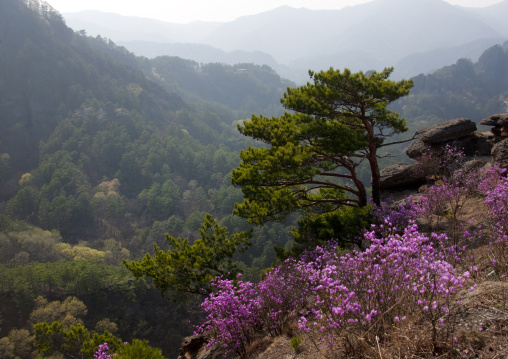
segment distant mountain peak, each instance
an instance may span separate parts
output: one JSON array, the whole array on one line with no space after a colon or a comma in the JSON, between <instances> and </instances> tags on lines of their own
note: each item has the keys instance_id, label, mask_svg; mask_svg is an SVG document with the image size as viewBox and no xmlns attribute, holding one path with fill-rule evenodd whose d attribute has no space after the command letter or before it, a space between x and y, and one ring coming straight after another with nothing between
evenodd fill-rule
<instances>
[{"instance_id":1,"label":"distant mountain peak","mask_svg":"<svg viewBox=\"0 0 508 359\"><path fill-rule=\"evenodd\" d=\"M466 8L452 5L443 0L375 0L359 5L347 7L340 10L313 10L285 5L259 14L242 17L232 22L220 23L160 24L146 20L142 25L127 21L103 20L99 26L90 19L66 18L68 24L77 29L85 29L89 32L87 26L94 27L96 32L123 43L138 41L157 43L196 43L213 47L227 53L239 50L252 53L256 51L268 54L279 64L293 67L291 71L305 77L308 69L337 68L347 67L356 70L380 69L394 65L403 59L418 53L428 53L447 48L455 48L480 40L508 38L508 22L504 21L506 12L500 6L508 4L508 0L488 8ZM295 76L285 71L284 75L296 80ZM174 52L164 52L159 55L174 55Z\"/></svg>"}]
</instances>

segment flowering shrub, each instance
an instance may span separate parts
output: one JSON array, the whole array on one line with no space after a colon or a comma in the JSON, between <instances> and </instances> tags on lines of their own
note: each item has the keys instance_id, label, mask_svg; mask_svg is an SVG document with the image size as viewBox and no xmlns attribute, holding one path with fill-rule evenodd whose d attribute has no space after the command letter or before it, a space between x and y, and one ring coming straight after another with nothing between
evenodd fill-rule
<instances>
[{"instance_id":1,"label":"flowering shrub","mask_svg":"<svg viewBox=\"0 0 508 359\"><path fill-rule=\"evenodd\" d=\"M395 207L390 203L383 203L372 212L380 224L384 223L399 229L403 229L418 218L427 218L429 226L429 235L433 229L434 219L438 224L444 215L453 220L453 232L452 237L454 245L458 243L460 222L458 218L461 210L470 198L481 194L477 186L485 179L485 173L477 166L471 165L469 169L457 168L464 160L464 152L451 146L446 146L440 156L430 149L420 157L418 164L421 169L425 169L427 174L434 175L435 183L427 187L419 197L407 196L404 202Z\"/></svg>"},{"instance_id":2,"label":"flowering shrub","mask_svg":"<svg viewBox=\"0 0 508 359\"><path fill-rule=\"evenodd\" d=\"M432 231L432 215L437 215L437 223L439 226L439 219L448 209L453 221L453 236L452 236L454 244L457 244L458 232L458 217L460 210L466 202L468 188L460 186L460 182L454 178L449 179L445 177L440 183L431 186L424 191L423 195L419 198L416 211L421 218L429 218L429 224Z\"/></svg>"},{"instance_id":3,"label":"flowering shrub","mask_svg":"<svg viewBox=\"0 0 508 359\"><path fill-rule=\"evenodd\" d=\"M479 186L480 191L486 195L485 203L489 211L488 223L492 233L492 237L490 255L492 262L497 273L503 273L508 271L508 179L504 175L505 170L495 166L487 172L487 176Z\"/></svg>"},{"instance_id":4,"label":"flowering shrub","mask_svg":"<svg viewBox=\"0 0 508 359\"><path fill-rule=\"evenodd\" d=\"M394 205L391 199L385 202L382 202L380 206L374 206L373 215L379 224L376 228L380 235L386 235L393 231L402 231L411 224L415 222L420 215L420 208L412 195L407 197L403 199L404 201L395 206Z\"/></svg>"},{"instance_id":5,"label":"flowering shrub","mask_svg":"<svg viewBox=\"0 0 508 359\"><path fill-rule=\"evenodd\" d=\"M463 286L468 273L463 276L457 275L452 265L444 259L447 255L435 249L427 238L418 232L415 224L407 228L403 235L390 235L386 238L376 238L373 231L365 235L372 244L365 252L355 252L325 262L321 268L316 269L315 263L309 263L307 267L314 287L315 298L308 313L299 319L299 328L306 332L312 331L320 331L320 340L332 347L346 332L363 335L365 339L372 338L381 337L409 313L420 312L431 321L435 332L437 323L441 323L447 320L451 304L449 295Z\"/></svg>"},{"instance_id":6,"label":"flowering shrub","mask_svg":"<svg viewBox=\"0 0 508 359\"><path fill-rule=\"evenodd\" d=\"M257 295L254 283L239 281L236 284L233 280L223 279L219 277L212 281L212 285L217 288L217 292L212 294L203 302L202 307L209 314L207 318L207 323L202 329L210 334L210 340L208 346L219 347L223 347L226 354L233 352L242 356L246 354L247 345L251 343L257 328L261 326L261 319L259 314L261 310L261 304Z\"/></svg>"},{"instance_id":7,"label":"flowering shrub","mask_svg":"<svg viewBox=\"0 0 508 359\"><path fill-rule=\"evenodd\" d=\"M289 260L268 274L266 278L258 284L247 282L217 279L214 283L218 290L201 305L208 314L207 323L201 330L209 333L211 338L209 346L225 348L226 354L232 352L245 356L247 347L258 331L264 330L274 335L278 334L288 319L299 316L299 329L305 332L318 332L321 341L331 347L343 338L345 332L360 334L370 338L381 337L400 321L404 321L409 313L419 312L431 322L435 340L438 324L448 321L450 309L453 305L450 294L463 287L469 274L457 275L453 267L447 260L449 253L435 248L427 237L418 232L416 225L410 225L402 235L391 234L384 238L377 238L374 231L364 235L371 245L365 252L354 252L341 256L337 255L337 247L317 248L313 253L308 253L299 261ZM436 236L435 241L445 243L447 236Z\"/></svg>"},{"instance_id":8,"label":"flowering shrub","mask_svg":"<svg viewBox=\"0 0 508 359\"><path fill-rule=\"evenodd\" d=\"M208 346L223 348L226 355L232 352L244 357L247 348L258 331L264 330L271 335L278 335L288 320L296 316L299 309L303 308L306 298L308 283L297 268L294 260L287 260L283 265L267 273L265 279L257 284L249 282L238 281L216 278L212 284L217 290L207 298L202 305L204 311L208 313L207 323L199 330L208 332L211 338Z\"/></svg>"},{"instance_id":9,"label":"flowering shrub","mask_svg":"<svg viewBox=\"0 0 508 359\"><path fill-rule=\"evenodd\" d=\"M307 303L307 296L310 290L309 284L302 265L289 258L282 266L275 268L267 274L264 280L257 284L257 288L259 293L260 302L262 306L261 320L265 328L272 336L279 335L287 322L298 314L298 310L302 309Z\"/></svg>"},{"instance_id":10,"label":"flowering shrub","mask_svg":"<svg viewBox=\"0 0 508 359\"><path fill-rule=\"evenodd\" d=\"M450 145L446 145L444 148L436 149L429 147L417 160L417 171L424 174L429 178L437 176L438 177L442 176L449 177L453 174L454 171L460 168L465 158L465 154L462 149Z\"/></svg>"}]
</instances>

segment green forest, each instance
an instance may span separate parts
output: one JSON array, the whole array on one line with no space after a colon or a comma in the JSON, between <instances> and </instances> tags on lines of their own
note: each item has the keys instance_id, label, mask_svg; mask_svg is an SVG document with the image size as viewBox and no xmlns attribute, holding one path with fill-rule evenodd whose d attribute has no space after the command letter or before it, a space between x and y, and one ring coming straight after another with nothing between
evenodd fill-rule
<instances>
[{"instance_id":1,"label":"green forest","mask_svg":"<svg viewBox=\"0 0 508 359\"><path fill-rule=\"evenodd\" d=\"M112 335L124 342L160 347L165 358L175 358L182 339L191 334L200 317L200 295L183 295L180 287L157 288L154 282L123 264L138 261L158 248L190 248L192 244L220 242L242 250L224 254L232 271L242 271L245 279L258 280L264 270L295 249L307 232L320 232L320 241L337 232L334 221L351 223L351 218L364 218L365 213L349 212L341 218L331 216L316 220L314 211L301 218L301 208L288 210L283 216L266 217L267 221L253 221L239 207L248 197L237 171L247 161L246 148L267 149L271 142L249 132L250 119L288 116L302 110L299 104L281 101L288 89L297 85L282 78L268 66L208 64L167 56L150 59L138 57L104 37L88 37L84 31L75 32L66 26L61 15L48 4L34 0L4 0L0 2L0 358L61 357L61 342L78 354L77 342L91 354ZM508 44L487 49L477 63L464 59L428 75L414 77L410 93L388 106L407 120L408 133L393 136L394 140L405 138L415 130L454 117L468 117L477 122L494 113L506 112L508 93ZM370 171L360 166L357 175L370 194ZM396 155L402 154L402 146L390 149ZM209 280L215 272L199 274ZM55 321L63 326L50 327ZM242 232L247 237L234 237Z\"/></svg>"}]
</instances>

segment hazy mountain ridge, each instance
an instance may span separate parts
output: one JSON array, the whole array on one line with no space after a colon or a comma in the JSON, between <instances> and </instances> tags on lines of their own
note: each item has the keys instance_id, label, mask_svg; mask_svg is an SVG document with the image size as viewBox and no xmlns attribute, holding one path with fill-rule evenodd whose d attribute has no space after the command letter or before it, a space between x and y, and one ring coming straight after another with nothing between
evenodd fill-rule
<instances>
[{"instance_id":1,"label":"hazy mountain ridge","mask_svg":"<svg viewBox=\"0 0 508 359\"><path fill-rule=\"evenodd\" d=\"M410 2L403 0L379 0L372 3L365 3L362 20L353 26L348 27L347 31L339 36L344 36L347 40L343 42L342 49L368 49L376 53L383 54L385 61L393 62L398 58L417 52L422 52L442 47L448 47L469 42L481 38L501 37L501 34L469 13L440 0L419 0ZM368 31L360 31L359 28ZM337 41L342 40L337 37Z\"/></svg>"},{"instance_id":2,"label":"hazy mountain ridge","mask_svg":"<svg viewBox=\"0 0 508 359\"><path fill-rule=\"evenodd\" d=\"M508 14L508 1L504 1L488 7L483 8L471 9L466 10L471 11L481 16L484 20L491 23L492 25L506 36L508 33L508 24L506 20L506 14Z\"/></svg>"},{"instance_id":3,"label":"hazy mountain ridge","mask_svg":"<svg viewBox=\"0 0 508 359\"><path fill-rule=\"evenodd\" d=\"M118 44L124 46L134 53L151 58L159 56L163 53L168 54L186 59L190 59L199 63L213 63L218 62L232 65L240 63L248 63L265 64L275 69L281 66L268 54L258 51L250 52L239 50L229 52L207 45L191 43L162 43L138 40L132 41L119 41Z\"/></svg>"},{"instance_id":4,"label":"hazy mountain ridge","mask_svg":"<svg viewBox=\"0 0 508 359\"><path fill-rule=\"evenodd\" d=\"M424 72L433 72L461 58L470 59L476 62L484 51L494 45L503 43L504 39L498 39L480 39L466 44L448 48L442 48L424 53L417 53L408 56L398 61L395 65L395 76L399 78L408 78L414 76L414 74Z\"/></svg>"},{"instance_id":5,"label":"hazy mountain ridge","mask_svg":"<svg viewBox=\"0 0 508 359\"><path fill-rule=\"evenodd\" d=\"M152 19L119 15L114 13L107 13L91 10L75 13L67 13L64 16L68 25L76 30L84 29L90 32L92 36L101 35L111 38L117 42L124 41L145 41L149 40L155 42L200 42L203 37L203 33L209 32L222 25L221 23L205 22L194 22L190 24L179 24L166 22Z\"/></svg>"},{"instance_id":6,"label":"hazy mountain ridge","mask_svg":"<svg viewBox=\"0 0 508 359\"><path fill-rule=\"evenodd\" d=\"M311 10L303 8L297 9L285 6L256 15L245 16L231 22L223 23L195 22L183 25L167 23L167 32L154 34L155 25L161 26L161 22L155 20L152 27L145 25L138 29L134 24L141 19L124 17L125 24L132 22L133 26L120 28L115 16L108 22L106 14L102 14L103 24L111 23L111 28L105 26L98 28L90 19L91 13L64 14L69 25L77 30L84 28L93 34L99 33L123 44L129 48L129 42L135 40L152 42L147 49L136 46L136 54L146 56L163 55L186 56L198 62L216 62L235 63L233 51L244 51L249 53L242 59L259 64L266 63L287 77L300 82L305 81L308 69L318 70L330 67L341 68L347 67L355 71L377 69L398 64L397 72L406 76L413 76L448 64L451 56L449 50L447 56L440 60L440 49L458 48L481 40L492 43L508 38L508 27L504 23L502 14L507 14L508 0L486 8L467 8L451 5L441 0L378 0L373 2L337 10ZM224 58L213 54L209 57L196 55L189 49L196 45L183 45L190 42L211 46L229 53ZM423 53L431 61L406 67L404 59ZM453 62L463 55L476 61L477 52L469 53L459 49ZM268 61L268 55L281 65L287 65L288 69ZM156 42L173 42L171 47ZM258 56L260 52L267 54L265 58ZM144 24L150 24L146 18Z\"/></svg>"},{"instance_id":7,"label":"hazy mountain ridge","mask_svg":"<svg viewBox=\"0 0 508 359\"><path fill-rule=\"evenodd\" d=\"M174 57L140 58L103 37L92 38L68 29L57 12L35 13L24 5L27 0L1 0L0 8L0 277L6 279L0 289L0 329L3 337L14 328L31 328L28 319L37 295L60 300L73 294L85 301L89 311L85 324L90 328L105 317L118 324L120 338L130 340L133 336L148 339L174 358L183 333L193 331L183 307L169 305L145 282L134 282L126 274L110 276L124 258L135 258L151 250L153 242L164 246L164 233L195 239L205 211L211 212L233 233L246 229L243 221L230 215L233 205L243 199L239 189L231 186L229 175L238 162L238 152L249 144L236 130L236 123L256 111L267 116L282 110L278 99L288 83L267 66L206 64ZM497 46L485 51L479 66L463 61L443 69L434 76L421 76L415 82L414 94L401 106L411 126L452 114L482 116L500 108L507 82L506 48ZM250 249L238 258L245 266L245 277L258 278L259 271L275 261L273 245L284 246L291 240L289 224L276 223L255 229ZM73 257L73 251L89 251L88 258ZM70 250L57 251L58 244ZM65 281L54 273L65 273ZM54 231L46 233L35 226Z\"/></svg>"},{"instance_id":8,"label":"hazy mountain ridge","mask_svg":"<svg viewBox=\"0 0 508 359\"><path fill-rule=\"evenodd\" d=\"M455 64L443 67L429 75L421 74L413 78L414 86L409 96L402 98L393 104L392 109L398 112L407 119L409 128L413 131L446 120L462 117L469 118L479 125L481 120L495 113L503 113L507 111L508 91L508 41L501 45L495 45L484 50L476 63L466 59L459 59Z\"/></svg>"}]
</instances>

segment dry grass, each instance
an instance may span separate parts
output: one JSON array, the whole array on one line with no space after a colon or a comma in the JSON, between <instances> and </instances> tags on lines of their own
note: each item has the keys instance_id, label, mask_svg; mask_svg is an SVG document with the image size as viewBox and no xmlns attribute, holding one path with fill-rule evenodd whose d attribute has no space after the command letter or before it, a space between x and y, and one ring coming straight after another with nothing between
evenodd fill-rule
<instances>
[{"instance_id":1,"label":"dry grass","mask_svg":"<svg viewBox=\"0 0 508 359\"><path fill-rule=\"evenodd\" d=\"M392 332L387 334L384 341L368 342L364 338L352 335L344 335L341 343L337 345L332 349L322 348L317 342L317 337L293 330L288 331L285 335L272 339L265 338L261 339L263 344L255 343L255 349L250 350L248 358L253 359L308 359L321 358L328 359L351 358L368 358L377 359L400 358L496 358L504 359L508 358L508 282L487 280L479 283L477 289L473 292L466 291L458 293L457 296L463 296L462 304L454 314L453 327L439 327L438 348L433 348L431 334L431 325L423 321L416 315L410 316L405 325L394 328ZM304 339L297 352L290 346L291 338L296 335Z\"/></svg>"}]
</instances>

